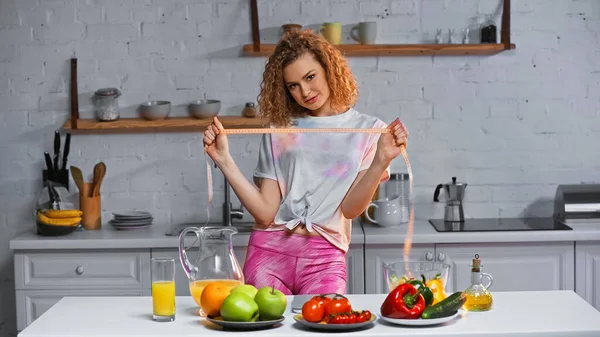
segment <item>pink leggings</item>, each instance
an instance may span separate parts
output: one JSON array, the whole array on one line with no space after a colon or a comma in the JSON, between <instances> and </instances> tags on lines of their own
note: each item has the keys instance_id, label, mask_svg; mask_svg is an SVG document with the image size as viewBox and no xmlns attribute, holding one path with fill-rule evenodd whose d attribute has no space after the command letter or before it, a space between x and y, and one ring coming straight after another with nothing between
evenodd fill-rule
<instances>
[{"instance_id":1,"label":"pink leggings","mask_svg":"<svg viewBox=\"0 0 600 337\"><path fill-rule=\"evenodd\" d=\"M273 286L287 295L302 295L333 293L346 294L346 264L345 253L320 236L311 236L287 233L286 231L264 231L254 230L250 236L245 263L243 269L246 283L256 287Z\"/></svg>"}]
</instances>

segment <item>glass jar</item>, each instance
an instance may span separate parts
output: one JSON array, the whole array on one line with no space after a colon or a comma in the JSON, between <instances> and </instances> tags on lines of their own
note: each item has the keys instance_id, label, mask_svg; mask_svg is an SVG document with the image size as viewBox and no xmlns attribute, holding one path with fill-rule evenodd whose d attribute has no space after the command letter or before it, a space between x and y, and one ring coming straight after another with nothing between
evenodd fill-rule
<instances>
[{"instance_id":1,"label":"glass jar","mask_svg":"<svg viewBox=\"0 0 600 337\"><path fill-rule=\"evenodd\" d=\"M118 98L121 94L119 90L115 88L104 88L97 90L94 94L93 100L95 113L96 118L100 121L114 121L120 118L118 102Z\"/></svg>"},{"instance_id":2,"label":"glass jar","mask_svg":"<svg viewBox=\"0 0 600 337\"><path fill-rule=\"evenodd\" d=\"M497 27L495 23L492 19L492 15L487 14L483 18L480 25L481 43L497 43Z\"/></svg>"},{"instance_id":3,"label":"glass jar","mask_svg":"<svg viewBox=\"0 0 600 337\"><path fill-rule=\"evenodd\" d=\"M379 199L383 199L390 200L400 198L399 202L400 206L400 223L407 223L409 219L410 194L409 177L408 173L392 173L389 180L383 184L383 191L380 191L380 194Z\"/></svg>"},{"instance_id":4,"label":"glass jar","mask_svg":"<svg viewBox=\"0 0 600 337\"><path fill-rule=\"evenodd\" d=\"M242 112L243 117L252 118L256 116L256 112L255 105L253 102L247 102Z\"/></svg>"}]
</instances>

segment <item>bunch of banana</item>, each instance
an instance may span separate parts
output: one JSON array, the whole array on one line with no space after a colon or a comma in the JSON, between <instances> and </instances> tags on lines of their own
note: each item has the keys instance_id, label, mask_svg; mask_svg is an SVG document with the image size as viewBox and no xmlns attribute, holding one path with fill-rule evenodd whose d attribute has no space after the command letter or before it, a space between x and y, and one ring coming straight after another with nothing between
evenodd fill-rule
<instances>
[{"instance_id":1,"label":"bunch of banana","mask_svg":"<svg viewBox=\"0 0 600 337\"><path fill-rule=\"evenodd\" d=\"M82 212L78 210L46 210L44 211L39 211L37 215L37 220L41 223L48 225L61 226L77 226L82 219Z\"/></svg>"}]
</instances>

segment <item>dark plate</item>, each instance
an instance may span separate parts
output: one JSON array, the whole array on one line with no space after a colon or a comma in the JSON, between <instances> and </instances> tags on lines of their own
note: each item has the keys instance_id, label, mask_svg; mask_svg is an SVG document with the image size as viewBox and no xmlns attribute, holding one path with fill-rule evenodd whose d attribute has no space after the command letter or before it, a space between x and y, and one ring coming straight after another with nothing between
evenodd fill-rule
<instances>
[{"instance_id":1,"label":"dark plate","mask_svg":"<svg viewBox=\"0 0 600 337\"><path fill-rule=\"evenodd\" d=\"M209 316L205 318L208 319L207 320L224 328L224 329L235 330L254 330L271 328L282 322L286 318L282 316L280 319L274 320L265 321L249 322L239 322L225 321L220 318L213 318Z\"/></svg>"},{"instance_id":2,"label":"dark plate","mask_svg":"<svg viewBox=\"0 0 600 337\"><path fill-rule=\"evenodd\" d=\"M37 228L37 234L45 236L60 236L67 235L75 231L79 226L59 226L43 224L39 222L36 222Z\"/></svg>"},{"instance_id":3,"label":"dark plate","mask_svg":"<svg viewBox=\"0 0 600 337\"><path fill-rule=\"evenodd\" d=\"M294 319L298 322L308 327L315 329L327 331L347 331L360 329L368 326L373 324L373 323L378 317L372 313L369 321L359 323L349 324L333 324L315 323L304 320L302 314L298 314L294 315Z\"/></svg>"}]
</instances>

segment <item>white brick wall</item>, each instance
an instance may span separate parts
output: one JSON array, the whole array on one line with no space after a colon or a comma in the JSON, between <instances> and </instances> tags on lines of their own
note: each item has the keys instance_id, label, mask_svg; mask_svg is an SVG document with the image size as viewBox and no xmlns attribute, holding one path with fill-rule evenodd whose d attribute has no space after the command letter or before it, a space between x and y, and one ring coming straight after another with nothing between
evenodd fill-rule
<instances>
[{"instance_id":1,"label":"white brick wall","mask_svg":"<svg viewBox=\"0 0 600 337\"><path fill-rule=\"evenodd\" d=\"M512 25L517 51L486 57L457 57L353 58L349 60L362 86L358 109L389 122L399 115L411 132L409 154L413 165L418 218L441 216L443 205L432 203L434 187L455 177L469 183L464 209L470 217L548 214L556 183L599 182L600 157L598 153L600 96L600 2L596 0L513 0ZM89 96L99 87L114 86L122 88L122 116L134 116L136 104L149 98L173 100L173 115L185 115L184 105L189 99L216 98L223 100L223 114L238 115L246 101L255 101L265 58L239 58L240 45L251 42L248 0L177 0L98 1L74 0L6 0L0 2L0 254L1 335L14 334L13 278L8 240L23 231L32 230L31 207L40 186L44 151L52 151L52 134L68 117L69 58L75 55L79 60L80 104L84 118L92 116ZM72 137L70 164L79 166L89 175L95 162L103 159L108 169L102 192L106 220L113 209L144 208L155 212L159 227L176 222L201 220L205 218L206 184L204 157L198 134L90 135ZM366 0L362 2L347 0L259 0L261 35L263 42L276 42L281 24L295 22L317 29L322 21L337 20L343 22L346 42L353 24L361 20L379 21L378 43L403 43L433 40L437 28L463 30L477 13L496 13L501 0ZM232 136L231 149L244 173L250 177L256 161L258 136ZM217 220L222 199L222 176L216 171L212 218ZM406 169L400 158L393 163L394 172Z\"/></svg>"}]
</instances>

